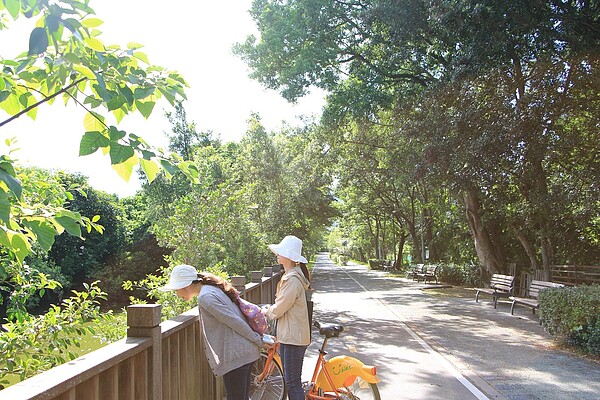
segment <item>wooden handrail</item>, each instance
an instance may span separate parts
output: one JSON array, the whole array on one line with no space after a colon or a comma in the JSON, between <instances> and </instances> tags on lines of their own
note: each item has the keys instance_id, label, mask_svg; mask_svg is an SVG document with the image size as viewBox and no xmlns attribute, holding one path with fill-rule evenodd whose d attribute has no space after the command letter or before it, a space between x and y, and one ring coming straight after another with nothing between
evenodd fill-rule
<instances>
[{"instance_id":1,"label":"wooden handrail","mask_svg":"<svg viewBox=\"0 0 600 400\"><path fill-rule=\"evenodd\" d=\"M0 392L0 398L13 400L26 399L53 399L71 390L80 384L118 365L151 347L152 341L146 338L126 338L105 346L100 349L69 362L60 365L50 370L8 387Z\"/></svg>"},{"instance_id":2,"label":"wooden handrail","mask_svg":"<svg viewBox=\"0 0 600 400\"><path fill-rule=\"evenodd\" d=\"M215 378L204 355L200 323L197 307L161 323L161 306L156 304L128 306L127 310L128 332L127 337L0 391L0 399L21 400L65 400L69 399L102 400L120 400L124 399L149 400L201 399L221 400L224 394L222 380ZM283 272L275 267L267 267L261 275L253 273L254 282L243 285L243 296L249 300L258 303L272 303L277 285Z\"/></svg>"}]
</instances>

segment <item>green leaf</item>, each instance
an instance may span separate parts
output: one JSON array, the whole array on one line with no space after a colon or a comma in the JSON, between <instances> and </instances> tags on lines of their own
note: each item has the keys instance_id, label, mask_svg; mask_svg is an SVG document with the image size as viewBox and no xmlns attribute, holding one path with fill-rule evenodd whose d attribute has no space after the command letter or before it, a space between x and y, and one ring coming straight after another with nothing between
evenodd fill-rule
<instances>
[{"instance_id":1,"label":"green leaf","mask_svg":"<svg viewBox=\"0 0 600 400\"><path fill-rule=\"evenodd\" d=\"M88 112L84 117L84 127L86 131L97 131L101 132L105 130L106 126L104 125L105 119L103 116L94 112Z\"/></svg>"},{"instance_id":2,"label":"green leaf","mask_svg":"<svg viewBox=\"0 0 600 400\"><path fill-rule=\"evenodd\" d=\"M70 234L74 236L81 237L81 230L80 226L73 217L64 215L60 216L57 216L53 219L61 226Z\"/></svg>"},{"instance_id":3,"label":"green leaf","mask_svg":"<svg viewBox=\"0 0 600 400\"><path fill-rule=\"evenodd\" d=\"M124 96L120 95L115 95L109 99L107 103L107 110L112 111L120 108L125 104L126 100ZM112 95L114 93L112 92L108 92Z\"/></svg>"},{"instance_id":4,"label":"green leaf","mask_svg":"<svg viewBox=\"0 0 600 400\"><path fill-rule=\"evenodd\" d=\"M81 26L81 25L78 20L77 20L73 18L67 18L69 19L60 20L61 23L70 30L75 37L80 40L82 39L81 35L78 30Z\"/></svg>"},{"instance_id":5,"label":"green leaf","mask_svg":"<svg viewBox=\"0 0 600 400\"><path fill-rule=\"evenodd\" d=\"M154 152L145 150L144 150L141 151L144 160L150 160L157 155ZM133 134L129 135L132 136Z\"/></svg>"},{"instance_id":6,"label":"green leaf","mask_svg":"<svg viewBox=\"0 0 600 400\"><path fill-rule=\"evenodd\" d=\"M29 56L33 55L37 55L45 52L48 46L48 39L46 31L44 28L37 27L33 29L30 35L29 44L29 49L28 54Z\"/></svg>"},{"instance_id":7,"label":"green leaf","mask_svg":"<svg viewBox=\"0 0 600 400\"><path fill-rule=\"evenodd\" d=\"M155 162L151 160L140 159L140 164L145 174L149 181L150 182L151 182L155 179L157 175L160 170L160 166Z\"/></svg>"},{"instance_id":8,"label":"green leaf","mask_svg":"<svg viewBox=\"0 0 600 400\"><path fill-rule=\"evenodd\" d=\"M171 161L164 159L160 159L160 163L163 169L171 176L177 173L179 170Z\"/></svg>"},{"instance_id":9,"label":"green leaf","mask_svg":"<svg viewBox=\"0 0 600 400\"><path fill-rule=\"evenodd\" d=\"M82 156L92 154L100 148L108 147L110 144L110 140L100 132L96 131L86 132L83 136L81 140L80 145L79 155Z\"/></svg>"},{"instance_id":10,"label":"green leaf","mask_svg":"<svg viewBox=\"0 0 600 400\"><path fill-rule=\"evenodd\" d=\"M1 103L0 102L0 107L10 115L14 115L18 113L20 110L19 102L18 100L18 96L13 94L10 94L7 98L6 100Z\"/></svg>"},{"instance_id":11,"label":"green leaf","mask_svg":"<svg viewBox=\"0 0 600 400\"><path fill-rule=\"evenodd\" d=\"M142 44L135 42L131 42L127 43L127 48L131 50L135 50L144 47Z\"/></svg>"},{"instance_id":12,"label":"green leaf","mask_svg":"<svg viewBox=\"0 0 600 400\"><path fill-rule=\"evenodd\" d=\"M7 231L3 230L5 229L0 229L0 245L1 245L7 248L10 248L11 245L8 236Z\"/></svg>"},{"instance_id":13,"label":"green leaf","mask_svg":"<svg viewBox=\"0 0 600 400\"><path fill-rule=\"evenodd\" d=\"M99 52L103 52L105 51L105 47L103 43L103 42L98 39L89 37L88 37L84 39L84 43L89 47L94 50Z\"/></svg>"},{"instance_id":14,"label":"green leaf","mask_svg":"<svg viewBox=\"0 0 600 400\"><path fill-rule=\"evenodd\" d=\"M81 62L80 58L75 54L71 52L68 53L64 55L64 57L66 60L74 64L77 64ZM89 68L88 69L89 71Z\"/></svg>"},{"instance_id":15,"label":"green leaf","mask_svg":"<svg viewBox=\"0 0 600 400\"><path fill-rule=\"evenodd\" d=\"M19 262L20 263L24 262L25 257L31 253L31 247L24 234L20 233L16 233L11 231L7 232L10 243L11 249L13 253Z\"/></svg>"},{"instance_id":16,"label":"green leaf","mask_svg":"<svg viewBox=\"0 0 600 400\"><path fill-rule=\"evenodd\" d=\"M136 106L140 112L146 119L151 115L155 102L145 102L137 101L135 102Z\"/></svg>"},{"instance_id":17,"label":"green leaf","mask_svg":"<svg viewBox=\"0 0 600 400\"><path fill-rule=\"evenodd\" d=\"M88 18L82 21L82 26L89 28L92 28L97 27L103 24L104 23L101 19L97 18Z\"/></svg>"},{"instance_id":18,"label":"green leaf","mask_svg":"<svg viewBox=\"0 0 600 400\"><path fill-rule=\"evenodd\" d=\"M134 151L131 147L122 145L116 142L110 142L110 149L109 154L110 152L111 163L113 166L124 162L128 160L134 156Z\"/></svg>"},{"instance_id":19,"label":"green leaf","mask_svg":"<svg viewBox=\"0 0 600 400\"><path fill-rule=\"evenodd\" d=\"M13 19L17 19L21 9L21 1L19 0L4 0L4 3L8 11Z\"/></svg>"},{"instance_id":20,"label":"green leaf","mask_svg":"<svg viewBox=\"0 0 600 400\"><path fill-rule=\"evenodd\" d=\"M5 171L4 166L0 164L0 180L6 183L9 189L15 196L19 200L22 196L22 189L21 182L17 179Z\"/></svg>"},{"instance_id":21,"label":"green leaf","mask_svg":"<svg viewBox=\"0 0 600 400\"><path fill-rule=\"evenodd\" d=\"M33 120L35 120L37 115L37 112L38 108L36 107L31 109L25 114Z\"/></svg>"},{"instance_id":22,"label":"green leaf","mask_svg":"<svg viewBox=\"0 0 600 400\"><path fill-rule=\"evenodd\" d=\"M133 105L135 100L134 97L133 93L130 88L126 85L119 85L118 89L120 94L126 99L128 105Z\"/></svg>"},{"instance_id":23,"label":"green leaf","mask_svg":"<svg viewBox=\"0 0 600 400\"><path fill-rule=\"evenodd\" d=\"M95 80L96 79L96 75L94 73L91 69L84 65L78 64L73 65L73 67L76 71L80 73L84 76L89 79Z\"/></svg>"},{"instance_id":24,"label":"green leaf","mask_svg":"<svg viewBox=\"0 0 600 400\"><path fill-rule=\"evenodd\" d=\"M29 221L23 221L23 224L29 228L35 235L39 244L45 251L49 251L53 244L55 236L57 232L53 225L45 221L35 220Z\"/></svg>"},{"instance_id":25,"label":"green leaf","mask_svg":"<svg viewBox=\"0 0 600 400\"><path fill-rule=\"evenodd\" d=\"M150 63L146 54L142 52L137 52L133 53L133 55L135 58L140 60L149 65L150 65Z\"/></svg>"},{"instance_id":26,"label":"green leaf","mask_svg":"<svg viewBox=\"0 0 600 400\"><path fill-rule=\"evenodd\" d=\"M48 29L48 30L51 34L57 31L59 27L59 18L57 15L53 14L49 14L46 18L46 25Z\"/></svg>"},{"instance_id":27,"label":"green leaf","mask_svg":"<svg viewBox=\"0 0 600 400\"><path fill-rule=\"evenodd\" d=\"M152 87L137 87L134 91L134 96L136 100L141 100L153 94L156 88Z\"/></svg>"},{"instance_id":28,"label":"green leaf","mask_svg":"<svg viewBox=\"0 0 600 400\"><path fill-rule=\"evenodd\" d=\"M123 179L128 182L133 171L133 167L138 164L138 158L134 155L128 159L124 162L119 164L113 164L112 167L119 175Z\"/></svg>"},{"instance_id":29,"label":"green leaf","mask_svg":"<svg viewBox=\"0 0 600 400\"><path fill-rule=\"evenodd\" d=\"M4 222L5 226L10 224L10 214L11 206L8 193L3 190L0 190L0 219Z\"/></svg>"},{"instance_id":30,"label":"green leaf","mask_svg":"<svg viewBox=\"0 0 600 400\"><path fill-rule=\"evenodd\" d=\"M125 137L127 132L119 130L114 126L110 126L109 131L109 135L110 141L115 142Z\"/></svg>"}]
</instances>

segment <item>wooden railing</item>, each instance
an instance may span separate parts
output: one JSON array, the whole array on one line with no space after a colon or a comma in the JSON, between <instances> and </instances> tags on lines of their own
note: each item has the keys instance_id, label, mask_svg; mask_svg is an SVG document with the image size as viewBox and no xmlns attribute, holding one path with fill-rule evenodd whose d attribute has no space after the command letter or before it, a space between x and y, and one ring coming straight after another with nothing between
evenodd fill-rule
<instances>
[{"instance_id":1,"label":"wooden railing","mask_svg":"<svg viewBox=\"0 0 600 400\"><path fill-rule=\"evenodd\" d=\"M167 321L161 323L161 306L154 304L127 306L127 337L0 391L0 400L154 400L221 400L224 396L222 381L214 377L204 354L200 322L196 308ZM277 285L283 272L276 266L252 273L251 283L245 284L245 277L233 277L232 282L247 300L257 303L272 303Z\"/></svg>"},{"instance_id":2,"label":"wooden railing","mask_svg":"<svg viewBox=\"0 0 600 400\"><path fill-rule=\"evenodd\" d=\"M527 289L533 279L538 280L555 282L564 284L568 286L576 286L586 284L600 284L600 266L565 265L551 265L549 271L537 270L532 273L522 271L518 277L519 286L515 289L518 296L527 296Z\"/></svg>"},{"instance_id":3,"label":"wooden railing","mask_svg":"<svg viewBox=\"0 0 600 400\"><path fill-rule=\"evenodd\" d=\"M552 265L550 269L551 273L550 279L554 282L563 283L569 285L596 284L600 284L600 266L569 265Z\"/></svg>"}]
</instances>

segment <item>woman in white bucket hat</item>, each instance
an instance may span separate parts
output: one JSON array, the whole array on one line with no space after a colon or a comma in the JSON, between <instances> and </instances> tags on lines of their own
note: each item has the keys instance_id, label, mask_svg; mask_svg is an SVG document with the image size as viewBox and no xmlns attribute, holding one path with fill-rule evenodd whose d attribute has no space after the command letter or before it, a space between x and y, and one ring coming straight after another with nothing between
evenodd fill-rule
<instances>
[{"instance_id":1,"label":"woman in white bucket hat","mask_svg":"<svg viewBox=\"0 0 600 400\"><path fill-rule=\"evenodd\" d=\"M199 272L192 266L183 264L173 267L168 284L159 289L163 291L175 291L177 296L187 301L191 300L194 296L198 296L198 306L202 327L202 331L205 343L204 348L208 362L215 376L222 376L228 400L248 400L249 392L251 368L253 364L260 356L260 347L268 348L272 346L263 343L261 335L250 328L238 305L235 288L227 281L218 276L205 272Z\"/></svg>"},{"instance_id":2,"label":"woman in white bucket hat","mask_svg":"<svg viewBox=\"0 0 600 400\"><path fill-rule=\"evenodd\" d=\"M267 245L269 249L277 255L277 262L283 266L285 272L278 285L274 304L265 309L265 315L268 319L277 321L276 335L280 345L280 354L283 365L284 377L288 391L288 400L303 400L305 396L301 381L302 368L305 351L311 340L310 335L310 329L306 296L305 291L310 287L310 277L306 266L307 260L302 255L302 240L292 235L286 237L278 244Z\"/></svg>"}]
</instances>

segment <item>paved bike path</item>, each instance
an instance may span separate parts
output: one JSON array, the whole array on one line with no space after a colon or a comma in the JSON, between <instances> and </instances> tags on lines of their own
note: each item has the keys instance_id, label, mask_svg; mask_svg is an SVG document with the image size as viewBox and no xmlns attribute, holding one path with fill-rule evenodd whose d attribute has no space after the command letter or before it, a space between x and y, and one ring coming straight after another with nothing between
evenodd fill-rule
<instances>
[{"instance_id":1,"label":"paved bike path","mask_svg":"<svg viewBox=\"0 0 600 400\"><path fill-rule=\"evenodd\" d=\"M485 299L476 304L473 298L436 298L421 290L425 285L399 278L390 278L382 271L368 271L366 267L358 265L340 267L333 264L325 252L317 256L313 276L314 320L344 324L346 330L340 337L332 339L328 348L330 356L345 354L351 355L368 364L376 365L381 382L378 384L382 399L443 399L447 400L486 399L534 400L539 399L600 399L600 371L598 363L586 360L552 348L551 338L539 326L537 319L520 310L525 316L511 316L507 310L508 304L498 304L497 310ZM320 336L313 330L313 342L308 348L303 371L303 380L310 379L321 341Z\"/></svg>"}]
</instances>

